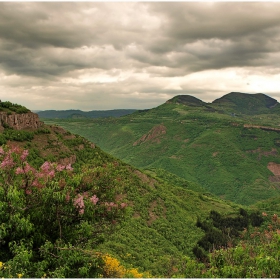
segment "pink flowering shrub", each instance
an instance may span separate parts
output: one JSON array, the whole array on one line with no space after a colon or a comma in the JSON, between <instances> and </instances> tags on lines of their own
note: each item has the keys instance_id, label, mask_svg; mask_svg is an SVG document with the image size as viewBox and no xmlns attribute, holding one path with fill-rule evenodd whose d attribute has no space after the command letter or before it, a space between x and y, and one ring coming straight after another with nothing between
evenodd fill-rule
<instances>
[{"instance_id":1,"label":"pink flowering shrub","mask_svg":"<svg viewBox=\"0 0 280 280\"><path fill-rule=\"evenodd\" d=\"M11 267L20 267L26 272L24 277L31 278L43 278L42 269L52 271L48 276L58 278L76 275L82 276L76 267L81 263L75 261L77 254L81 254L86 266L90 261L87 254L83 254L81 249L88 242L95 244L102 242L104 233L109 232L123 215L127 205L121 201L115 201L117 189L112 183L108 167L87 168L85 164L82 171L76 173L70 164L64 165L46 161L38 168L34 168L28 161L29 152L16 147L0 147L0 201L1 249L8 257ZM61 262L66 263L69 259L70 270L61 270L61 275L57 272L62 267ZM68 254L73 254L74 261L68 257L53 257L65 254L70 247ZM70 274L75 270L76 274Z\"/></svg>"},{"instance_id":2,"label":"pink flowering shrub","mask_svg":"<svg viewBox=\"0 0 280 280\"><path fill-rule=\"evenodd\" d=\"M74 205L78 210L80 214L84 214L84 210L85 206L84 202L83 197L82 195L78 194L78 196L75 200L74 198Z\"/></svg>"},{"instance_id":3,"label":"pink flowering shrub","mask_svg":"<svg viewBox=\"0 0 280 280\"><path fill-rule=\"evenodd\" d=\"M21 195L26 195L24 199L27 204L27 209L34 209L35 205L38 211L43 215L45 210L50 208L54 216L53 220L58 224L59 232L59 236L62 236L62 232L64 220L63 215L70 215L79 222L81 216L87 215L84 218L94 217L93 221L102 216L110 219L114 215L120 215L122 210L126 208L127 204L123 202L114 202L114 194L116 190L113 186L109 186L108 174L106 171L107 165L95 169L94 173L86 171L82 174L74 174L72 166L69 164L65 166L60 164L52 163L47 161L43 163L41 167L36 169L27 162L28 150L22 150L17 147L13 147L9 149L5 149L1 146L0 151L0 171L4 179L3 187L8 189L10 184L14 184L17 188ZM99 184L105 183L97 188L89 185L86 191L84 184L89 174L92 177L98 178ZM51 201L52 207L49 206ZM75 212L77 216L73 215Z\"/></svg>"},{"instance_id":4,"label":"pink flowering shrub","mask_svg":"<svg viewBox=\"0 0 280 280\"><path fill-rule=\"evenodd\" d=\"M90 200L94 205L96 205L99 199L96 195L95 195L91 197Z\"/></svg>"}]
</instances>

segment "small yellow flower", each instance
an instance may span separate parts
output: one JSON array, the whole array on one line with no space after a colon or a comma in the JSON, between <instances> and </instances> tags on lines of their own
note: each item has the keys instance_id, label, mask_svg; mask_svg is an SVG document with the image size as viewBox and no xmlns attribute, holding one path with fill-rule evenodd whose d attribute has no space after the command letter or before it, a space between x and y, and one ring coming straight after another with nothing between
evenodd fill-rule
<instances>
[{"instance_id":1,"label":"small yellow flower","mask_svg":"<svg viewBox=\"0 0 280 280\"><path fill-rule=\"evenodd\" d=\"M0 270L2 268L3 264L4 263L0 262Z\"/></svg>"},{"instance_id":2,"label":"small yellow flower","mask_svg":"<svg viewBox=\"0 0 280 280\"><path fill-rule=\"evenodd\" d=\"M17 274L18 278L20 278L24 275L21 274Z\"/></svg>"}]
</instances>

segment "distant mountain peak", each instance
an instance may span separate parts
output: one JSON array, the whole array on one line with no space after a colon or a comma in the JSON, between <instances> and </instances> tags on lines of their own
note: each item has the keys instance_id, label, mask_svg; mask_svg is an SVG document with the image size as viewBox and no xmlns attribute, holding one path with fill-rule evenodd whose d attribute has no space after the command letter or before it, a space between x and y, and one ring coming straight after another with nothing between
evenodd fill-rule
<instances>
[{"instance_id":1,"label":"distant mountain peak","mask_svg":"<svg viewBox=\"0 0 280 280\"><path fill-rule=\"evenodd\" d=\"M263 109L270 109L274 107L278 104L277 100L266 95L262 93L251 94L247 93L237 92L231 92L217 99L212 102L214 104L229 104L237 107L240 109L245 109L252 112L256 112Z\"/></svg>"},{"instance_id":2,"label":"distant mountain peak","mask_svg":"<svg viewBox=\"0 0 280 280\"><path fill-rule=\"evenodd\" d=\"M189 95L178 95L174 97L167 101L167 103L177 103L186 105L195 106L201 106L205 105L205 102L193 96Z\"/></svg>"}]
</instances>

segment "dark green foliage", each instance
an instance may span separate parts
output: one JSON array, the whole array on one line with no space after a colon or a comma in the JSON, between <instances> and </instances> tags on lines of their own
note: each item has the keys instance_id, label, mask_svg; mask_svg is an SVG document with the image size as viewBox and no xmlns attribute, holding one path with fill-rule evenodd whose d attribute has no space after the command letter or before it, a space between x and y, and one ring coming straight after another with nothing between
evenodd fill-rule
<instances>
[{"instance_id":1,"label":"dark green foliage","mask_svg":"<svg viewBox=\"0 0 280 280\"><path fill-rule=\"evenodd\" d=\"M261 226L262 222L263 224L264 219L259 212L254 212L250 214L250 218L251 224L252 226L257 227Z\"/></svg>"},{"instance_id":2,"label":"dark green foliage","mask_svg":"<svg viewBox=\"0 0 280 280\"><path fill-rule=\"evenodd\" d=\"M174 277L187 278L254 278L279 278L280 274L279 263L280 259L279 252L280 239L279 230L280 220L277 215L274 214L265 221L269 224L267 228L262 230L258 228L256 228L250 232L246 231L242 234L242 238L235 246L231 246L214 250L208 255L208 259L203 262L194 261L189 258L186 258L179 268L179 273ZM197 246L194 250L199 257L202 251Z\"/></svg>"},{"instance_id":3,"label":"dark green foliage","mask_svg":"<svg viewBox=\"0 0 280 280\"><path fill-rule=\"evenodd\" d=\"M6 129L5 131L4 129L3 136L4 136L6 140L19 141L19 142L30 141L32 140L34 136L34 132L32 132L21 130Z\"/></svg>"},{"instance_id":4,"label":"dark green foliage","mask_svg":"<svg viewBox=\"0 0 280 280\"><path fill-rule=\"evenodd\" d=\"M197 221L196 226L202 229L206 233L198 242L193 251L198 260L205 261L207 258L208 252L211 250L220 248L235 244L244 229L248 229L250 225L254 227L259 227L263 223L264 219L259 212L253 212L248 214L246 210L240 207L239 213L236 217L228 216L223 216L215 210L211 210L209 216L206 220L202 221L199 218Z\"/></svg>"},{"instance_id":5,"label":"dark green foliage","mask_svg":"<svg viewBox=\"0 0 280 280\"><path fill-rule=\"evenodd\" d=\"M39 128L33 133L38 134L50 134L51 133L50 129L49 129L45 127L41 128Z\"/></svg>"},{"instance_id":6,"label":"dark green foliage","mask_svg":"<svg viewBox=\"0 0 280 280\"><path fill-rule=\"evenodd\" d=\"M0 145L3 145L7 143L7 141L6 137L2 134L0 134Z\"/></svg>"},{"instance_id":7,"label":"dark green foliage","mask_svg":"<svg viewBox=\"0 0 280 280\"><path fill-rule=\"evenodd\" d=\"M14 103L8 102L10 101L2 102L0 100L0 113L1 111L10 112L14 112L18 114L21 114L30 112L30 110L29 110L25 107Z\"/></svg>"},{"instance_id":8,"label":"dark green foliage","mask_svg":"<svg viewBox=\"0 0 280 280\"><path fill-rule=\"evenodd\" d=\"M81 144L84 144L84 139L81 137L79 136L73 139L68 139L64 141L65 145L67 145L69 147L74 147Z\"/></svg>"}]
</instances>

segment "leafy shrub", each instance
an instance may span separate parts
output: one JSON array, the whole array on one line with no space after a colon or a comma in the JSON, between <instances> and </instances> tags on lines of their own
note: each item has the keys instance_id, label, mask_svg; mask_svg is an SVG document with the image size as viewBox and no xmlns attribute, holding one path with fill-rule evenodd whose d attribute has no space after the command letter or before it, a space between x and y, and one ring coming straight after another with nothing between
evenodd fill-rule
<instances>
[{"instance_id":1,"label":"leafy shrub","mask_svg":"<svg viewBox=\"0 0 280 280\"><path fill-rule=\"evenodd\" d=\"M66 166L55 163L45 162L37 169L31 166L27 160L29 155L28 150L23 150L17 147L0 147L0 243L1 247L0 256L0 277L53 277L57 278L68 277L96 277L103 275L102 264L102 257L94 249L99 243L103 242L105 238L114 228L116 223L124 214L126 204L119 201L114 201L115 194L115 187L108 185L102 187L102 181L97 179L87 187L86 182L90 172L85 167L83 173L76 174L70 164ZM102 179L102 168L99 168L98 172Z\"/></svg>"},{"instance_id":2,"label":"leafy shrub","mask_svg":"<svg viewBox=\"0 0 280 280\"><path fill-rule=\"evenodd\" d=\"M260 226L264 220L259 212L252 212L249 216L247 211L241 208L237 217L222 216L222 215L214 210L210 211L209 218L203 222L198 218L196 225L204 230L205 234L198 242L196 246L194 247L193 252L199 260L204 261L207 259L207 253L214 248L227 247L229 243L231 246L236 243L236 240L240 235L244 228L248 228L250 224L253 226Z\"/></svg>"},{"instance_id":3,"label":"leafy shrub","mask_svg":"<svg viewBox=\"0 0 280 280\"><path fill-rule=\"evenodd\" d=\"M27 141L31 141L34 137L34 133L32 132L21 130L6 129L5 131L4 129L4 133L3 133L7 141L8 140L18 141L20 142Z\"/></svg>"},{"instance_id":4,"label":"leafy shrub","mask_svg":"<svg viewBox=\"0 0 280 280\"><path fill-rule=\"evenodd\" d=\"M20 114L27 113L31 111L29 110L25 107L24 106L9 102L10 101L2 102L0 100L0 107L1 109L4 108L9 110L10 111Z\"/></svg>"}]
</instances>

